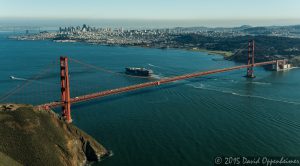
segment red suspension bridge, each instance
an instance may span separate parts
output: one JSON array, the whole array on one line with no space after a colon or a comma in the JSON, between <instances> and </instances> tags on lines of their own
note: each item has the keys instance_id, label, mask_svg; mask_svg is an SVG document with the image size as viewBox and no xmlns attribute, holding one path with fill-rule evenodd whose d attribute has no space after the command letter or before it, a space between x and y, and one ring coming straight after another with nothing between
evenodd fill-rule
<instances>
[{"instance_id":1,"label":"red suspension bridge","mask_svg":"<svg viewBox=\"0 0 300 166\"><path fill-rule=\"evenodd\" d=\"M180 80L188 79L196 77L204 76L219 73L235 70L246 68L247 70L246 77L251 78L255 77L254 74L254 67L268 65L273 64L277 64L285 63L285 60L277 60L255 63L255 44L254 40L248 42L248 63L245 65L236 66L227 68L212 70L208 71L204 71L188 74L177 76L139 84L119 88L88 94L84 95L73 98L70 97L69 71L68 61L68 57L60 57L60 77L61 83L60 81L61 91L61 101L51 102L39 105L36 107L42 110L48 110L52 108L58 107L62 106L62 115L68 123L72 122L71 113L71 104L88 101L88 100L92 100L98 98L116 94L123 93L140 89L150 87L158 86Z\"/></svg>"}]
</instances>

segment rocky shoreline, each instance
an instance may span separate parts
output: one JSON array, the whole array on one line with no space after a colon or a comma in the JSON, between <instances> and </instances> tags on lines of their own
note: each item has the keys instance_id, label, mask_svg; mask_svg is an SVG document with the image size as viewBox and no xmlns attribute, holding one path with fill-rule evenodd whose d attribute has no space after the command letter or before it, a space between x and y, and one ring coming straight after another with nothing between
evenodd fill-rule
<instances>
[{"instance_id":1,"label":"rocky shoreline","mask_svg":"<svg viewBox=\"0 0 300 166\"><path fill-rule=\"evenodd\" d=\"M65 123L57 114L52 111L40 111L30 105L10 104L0 104L0 124L1 122L0 130L1 134L0 143L0 158L9 158L17 163L24 165L68 165L81 166L86 165L92 162L98 162L110 156L112 152L105 149L103 146L90 136L75 126L74 125ZM4 165L10 165L10 163L4 163Z\"/></svg>"}]
</instances>

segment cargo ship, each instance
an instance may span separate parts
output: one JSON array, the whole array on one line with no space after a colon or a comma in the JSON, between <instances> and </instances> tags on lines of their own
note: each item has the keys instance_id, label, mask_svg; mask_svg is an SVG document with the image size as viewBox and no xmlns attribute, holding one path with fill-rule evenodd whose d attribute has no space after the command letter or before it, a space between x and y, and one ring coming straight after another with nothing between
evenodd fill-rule
<instances>
[{"instance_id":1,"label":"cargo ship","mask_svg":"<svg viewBox=\"0 0 300 166\"><path fill-rule=\"evenodd\" d=\"M146 77L151 76L152 73L153 75L153 71L145 68L130 67L126 67L125 69L125 73L129 75L141 76L145 76Z\"/></svg>"}]
</instances>

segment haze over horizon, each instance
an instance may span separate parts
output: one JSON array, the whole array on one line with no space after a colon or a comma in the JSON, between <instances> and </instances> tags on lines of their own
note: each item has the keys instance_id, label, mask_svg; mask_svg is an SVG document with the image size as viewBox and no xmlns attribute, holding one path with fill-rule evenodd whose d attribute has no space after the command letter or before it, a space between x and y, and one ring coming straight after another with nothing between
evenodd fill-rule
<instances>
[{"instance_id":1,"label":"haze over horizon","mask_svg":"<svg viewBox=\"0 0 300 166\"><path fill-rule=\"evenodd\" d=\"M7 25L44 25L48 26L61 25L72 25L86 23L88 24L105 26L107 25L131 27L156 27L195 26L208 26L212 27L221 26L230 27L244 25L260 26L279 25L289 25L300 24L300 11L297 9L300 5L300 1L296 0L287 0L283 1L275 0L264 0L266 1L254 0L250 1L246 0L230 0L226 1L216 0L167 0L163 1L157 0L148 1L144 0L113 0L109 1L99 0L82 1L74 0L66 0L62 1L56 0L49 1L33 0L13 0L9 1L5 0L0 0L0 25L6 24Z\"/></svg>"}]
</instances>

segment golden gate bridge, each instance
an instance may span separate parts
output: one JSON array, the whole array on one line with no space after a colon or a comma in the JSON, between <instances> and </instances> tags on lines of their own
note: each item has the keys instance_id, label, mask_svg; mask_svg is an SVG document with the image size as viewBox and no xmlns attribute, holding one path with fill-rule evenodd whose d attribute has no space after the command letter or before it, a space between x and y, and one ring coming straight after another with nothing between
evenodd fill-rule
<instances>
[{"instance_id":1,"label":"golden gate bridge","mask_svg":"<svg viewBox=\"0 0 300 166\"><path fill-rule=\"evenodd\" d=\"M72 60L82 64L89 65L84 63L77 60L66 57L60 57L60 73L61 101L55 101L42 104L35 106L40 110L49 110L56 107L62 107L62 116L66 122L70 123L72 122L71 113L71 104L83 102L103 97L127 92L141 89L149 87L153 87L177 81L214 74L219 73L231 71L246 68L247 70L246 77L250 78L254 78L254 67L267 65L285 63L285 60L275 60L263 62L255 63L255 44L254 40L250 40L248 44L248 60L247 64L243 65L226 68L198 72L166 78L154 81L147 82L129 86L97 92L79 96L72 98L70 96L70 88L69 69L68 60Z\"/></svg>"}]
</instances>

